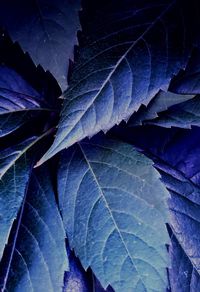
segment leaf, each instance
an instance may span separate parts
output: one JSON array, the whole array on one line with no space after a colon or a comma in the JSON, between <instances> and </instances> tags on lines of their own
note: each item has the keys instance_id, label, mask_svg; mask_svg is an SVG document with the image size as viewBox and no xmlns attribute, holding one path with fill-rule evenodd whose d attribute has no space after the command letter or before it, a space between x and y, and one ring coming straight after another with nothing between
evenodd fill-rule
<instances>
[{"instance_id":1,"label":"leaf","mask_svg":"<svg viewBox=\"0 0 200 292\"><path fill-rule=\"evenodd\" d=\"M166 268L167 264L167 255L165 245L169 239L165 226L167 219L166 199L168 195L162 184L159 180L159 176L152 166L152 162L127 144L117 141L96 138L76 145L63 153L58 174L58 187L59 203L70 245L75 251L85 269L90 266L104 288L110 284L115 291L159 291L164 290L167 284Z\"/></svg>"},{"instance_id":2,"label":"leaf","mask_svg":"<svg viewBox=\"0 0 200 292\"><path fill-rule=\"evenodd\" d=\"M24 51L28 51L36 65L41 64L45 70L49 70L54 75L62 89L66 89L67 85L67 74L69 58L73 58L73 50L76 43L76 33L79 28L78 11L80 8L80 1L76 0L72 1L68 0L36 0L38 1L32 0L28 1L22 0L15 2L9 0L2 3L0 14L0 25L6 28L14 41L18 41L22 47Z\"/></svg>"},{"instance_id":3,"label":"leaf","mask_svg":"<svg viewBox=\"0 0 200 292\"><path fill-rule=\"evenodd\" d=\"M64 95L65 99L56 137L52 146L37 165L42 163L63 149L86 137L92 136L101 130L105 132L123 120L129 119L132 114L140 108L141 104L147 105L160 89L167 90L172 77L178 73L180 69L186 66L192 44L194 14L196 1L185 2L179 1L138 1L109 1L89 1L83 1L82 26L82 34L80 38L80 47L77 52L69 87Z\"/></svg>"},{"instance_id":4,"label":"leaf","mask_svg":"<svg viewBox=\"0 0 200 292\"><path fill-rule=\"evenodd\" d=\"M189 292L198 291L200 288L200 276L192 266L187 256L184 252L174 235L172 235L171 240L172 242L170 246L170 255L172 263L172 267L169 270L169 277L170 281L171 289L172 292L179 292L177 291L185 292Z\"/></svg>"},{"instance_id":5,"label":"leaf","mask_svg":"<svg viewBox=\"0 0 200 292\"><path fill-rule=\"evenodd\" d=\"M158 118L154 119L151 121L147 121L146 123L160 126L165 127L172 127L191 128L191 126L199 126L200 124L199 110L200 104L200 100L199 96L200 92L200 73L199 69L200 57L200 48L195 48L188 64L185 71L180 72L177 77L175 77L170 86L170 89L183 95L188 94L195 94L195 98L191 100L186 101L176 105L171 106L168 110L159 115Z\"/></svg>"},{"instance_id":6,"label":"leaf","mask_svg":"<svg viewBox=\"0 0 200 292\"><path fill-rule=\"evenodd\" d=\"M196 128L189 130L158 129L155 127L148 127L145 131L140 129L141 141L143 143L139 142L139 134L135 137L138 143L136 143L137 147L143 147L144 151L154 162L162 177L162 179L171 195L168 201L170 212L170 225L173 233L192 266L193 272L195 275L200 274L200 253L199 249L200 239L199 227L200 217L200 169L199 165L200 149L200 129ZM144 133L148 132L149 137ZM177 274L172 276L177 278ZM162 136L159 134L165 132Z\"/></svg>"},{"instance_id":7,"label":"leaf","mask_svg":"<svg viewBox=\"0 0 200 292\"><path fill-rule=\"evenodd\" d=\"M185 71L181 70L177 76L173 79L171 84L170 86L170 90L176 93L183 94L200 94L200 72L199 68L200 60L200 45L198 45L193 51L190 59L187 65Z\"/></svg>"},{"instance_id":8,"label":"leaf","mask_svg":"<svg viewBox=\"0 0 200 292\"><path fill-rule=\"evenodd\" d=\"M80 263L73 253L70 251L68 246L67 245L69 264L69 272L68 270L65 274L64 283L63 292L69 292L73 291L78 292L89 291L87 292L93 291L92 288L91 280L88 276L88 273L85 272Z\"/></svg>"},{"instance_id":9,"label":"leaf","mask_svg":"<svg viewBox=\"0 0 200 292\"><path fill-rule=\"evenodd\" d=\"M13 223L16 218L24 197L32 166L35 162L36 154L37 153L36 149L31 149L35 144L46 135L46 133L39 137L32 137L20 143L21 144L14 145L9 148L2 149L0 152L0 215L1 213L0 220L0 260L2 257L3 253L6 242L7 243L10 231Z\"/></svg>"},{"instance_id":10,"label":"leaf","mask_svg":"<svg viewBox=\"0 0 200 292\"><path fill-rule=\"evenodd\" d=\"M40 69L38 69L34 66L29 58L21 51L19 47L11 42L7 35L3 34L0 38L0 137L7 135L29 121L37 117L43 112L43 116L47 112L55 111L56 107L54 99L56 98L58 89L53 79ZM45 88L48 81L49 91ZM52 94L48 94L50 90ZM40 80L42 77L42 83ZM16 62L15 58L18 59Z\"/></svg>"},{"instance_id":11,"label":"leaf","mask_svg":"<svg viewBox=\"0 0 200 292\"><path fill-rule=\"evenodd\" d=\"M151 121L147 121L146 123L160 126L169 128L173 126L174 127L187 128L191 129L191 126L200 126L200 111L199 113L200 105L200 97L198 94L196 97L191 100L182 103L175 106L170 107L167 111L163 112L159 117Z\"/></svg>"},{"instance_id":12,"label":"leaf","mask_svg":"<svg viewBox=\"0 0 200 292\"><path fill-rule=\"evenodd\" d=\"M176 94L169 92L170 91L166 92L161 91L153 98L147 107L143 106L141 106L137 112L133 114L128 124L130 126L135 126L142 125L142 123L151 123L151 120L153 120L159 116L161 115L161 117L163 116L163 112L164 112L169 108L177 104L179 108L179 104L191 99L195 97L195 95L184 95Z\"/></svg>"},{"instance_id":13,"label":"leaf","mask_svg":"<svg viewBox=\"0 0 200 292\"><path fill-rule=\"evenodd\" d=\"M4 266L5 272L1 282L2 286L2 291L36 291L40 292L45 291L53 292L62 290L64 273L68 268L68 264L65 246L65 233L60 215L56 204L48 170L45 168L41 168L32 174L28 189L22 205L16 228L13 232L13 240L9 247L9 252Z\"/></svg>"}]
</instances>

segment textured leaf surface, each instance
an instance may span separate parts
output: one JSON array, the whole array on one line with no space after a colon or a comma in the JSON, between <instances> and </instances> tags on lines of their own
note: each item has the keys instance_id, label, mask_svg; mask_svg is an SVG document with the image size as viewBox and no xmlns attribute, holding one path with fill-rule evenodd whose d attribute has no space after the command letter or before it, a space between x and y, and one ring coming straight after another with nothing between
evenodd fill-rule
<instances>
[{"instance_id":1,"label":"textured leaf surface","mask_svg":"<svg viewBox=\"0 0 200 292\"><path fill-rule=\"evenodd\" d=\"M4 66L0 66L0 137L4 136L12 132L29 120L31 116L30 112L34 113L35 112L40 112L43 110L48 110L48 108L41 107L42 103L40 95L24 80L16 72L11 69Z\"/></svg>"},{"instance_id":2,"label":"textured leaf surface","mask_svg":"<svg viewBox=\"0 0 200 292\"><path fill-rule=\"evenodd\" d=\"M147 123L169 128L173 126L175 127L186 128L191 128L191 126L200 126L200 97L198 94L196 97L191 100L182 103L175 106L173 106L166 111L160 114L159 117L151 121L148 121Z\"/></svg>"},{"instance_id":3,"label":"textured leaf surface","mask_svg":"<svg viewBox=\"0 0 200 292\"><path fill-rule=\"evenodd\" d=\"M55 84L55 80L48 74L43 71L42 68L36 68L28 56L24 54L18 46L12 43L8 36L3 32L0 31L1 34L0 39L0 137L4 136L12 132L24 124L31 120L34 122L34 118L38 118L39 114L43 113L43 115L47 112L56 108L55 100L59 94L59 89L57 84Z\"/></svg>"},{"instance_id":4,"label":"textured leaf surface","mask_svg":"<svg viewBox=\"0 0 200 292\"><path fill-rule=\"evenodd\" d=\"M127 120L142 104L147 105L160 89L166 90L173 75L178 73L180 69L186 66L191 45L191 39L194 31L191 27L193 22L195 0L190 2L174 1L108 1L102 1L84 1L82 17L82 34L80 38L80 46L75 57L75 63L70 81L70 86L64 95L65 99L57 134L53 145L39 163L43 162L61 150L88 136L92 136L101 130L106 131L123 120Z\"/></svg>"},{"instance_id":5,"label":"textured leaf surface","mask_svg":"<svg viewBox=\"0 0 200 292\"><path fill-rule=\"evenodd\" d=\"M168 108L174 106L174 105L182 103L193 98L194 98L195 95L184 95L176 94L169 92L163 92L161 91L153 98L147 107L143 106L141 106L139 110L132 116L129 122L129 126L135 126L140 125L145 122L145 121L150 120L157 118L159 113L163 118L163 114L162 112L166 111Z\"/></svg>"},{"instance_id":6,"label":"textured leaf surface","mask_svg":"<svg viewBox=\"0 0 200 292\"><path fill-rule=\"evenodd\" d=\"M68 252L69 266L69 271L66 272L65 275L63 290L63 292L69 292L73 291L78 292L85 292L83 291L91 292L93 291L92 286L92 279L90 279L89 275L84 270L79 261L75 256L72 251L70 251L69 247L67 248Z\"/></svg>"},{"instance_id":7,"label":"textured leaf surface","mask_svg":"<svg viewBox=\"0 0 200 292\"><path fill-rule=\"evenodd\" d=\"M60 215L56 204L50 178L47 169L43 168L33 173L31 178L26 197L24 200L15 230L13 230L13 240L10 244L7 257L4 261L6 262L3 269L4 277L1 278L2 291L35 291L40 292L47 291L51 292L62 291L64 273L68 268L67 255L65 245L65 233Z\"/></svg>"},{"instance_id":8,"label":"textured leaf surface","mask_svg":"<svg viewBox=\"0 0 200 292\"><path fill-rule=\"evenodd\" d=\"M169 249L171 260L171 267L169 270L169 275L171 290L173 292L194 292L200 290L200 277L196 270L193 268L187 256L184 252L174 235L172 235L171 240L171 244Z\"/></svg>"},{"instance_id":9,"label":"textured leaf surface","mask_svg":"<svg viewBox=\"0 0 200 292\"><path fill-rule=\"evenodd\" d=\"M21 0L15 1L10 0L2 2L0 14L0 24L7 29L13 40L19 42L23 49L29 53L36 64L41 64L45 70L49 70L55 77L58 81L63 90L67 88L67 75L69 58L73 57L74 46L76 43L76 33L79 28L78 11L80 8L80 0L36 0Z\"/></svg>"},{"instance_id":10,"label":"textured leaf surface","mask_svg":"<svg viewBox=\"0 0 200 292\"><path fill-rule=\"evenodd\" d=\"M59 203L70 244L86 269L90 266L104 288L111 284L115 291L160 291L166 287L167 283L166 275L167 257L165 245L168 239L165 223L167 219L167 210L166 205L167 191L159 180L159 175L153 167L151 161L135 150L130 145L115 141L96 138L90 141L81 143L63 153L58 175L58 181Z\"/></svg>"},{"instance_id":11,"label":"textured leaf surface","mask_svg":"<svg viewBox=\"0 0 200 292\"><path fill-rule=\"evenodd\" d=\"M200 61L200 46L198 46L194 49L188 64L185 70L180 72L173 80L170 86L170 90L177 93L182 94L200 94L200 71L199 67Z\"/></svg>"},{"instance_id":12,"label":"textured leaf surface","mask_svg":"<svg viewBox=\"0 0 200 292\"><path fill-rule=\"evenodd\" d=\"M42 137L37 138L33 137L17 145L6 148L0 151L0 215L0 257L1 259L3 252L6 243L7 243L9 234L13 223L16 218L18 212L24 197L32 166L35 162L35 157L36 153L33 151L31 151L31 147L39 141Z\"/></svg>"},{"instance_id":13,"label":"textured leaf surface","mask_svg":"<svg viewBox=\"0 0 200 292\"><path fill-rule=\"evenodd\" d=\"M134 132L132 130L132 135L128 135L134 137L134 144L143 149L154 161L162 176L162 179L171 194L169 202L170 213L171 215L170 224L173 232L184 252L187 257L187 261L192 265L193 277L197 277L195 275L200 274L200 253L199 249L200 239L199 227L200 217L200 169L199 165L200 151L200 129L195 127L193 130L165 129L154 127L147 127ZM191 287L191 291L198 291L192 285ZM177 278L177 274L172 276ZM196 281L194 278L190 281Z\"/></svg>"}]
</instances>

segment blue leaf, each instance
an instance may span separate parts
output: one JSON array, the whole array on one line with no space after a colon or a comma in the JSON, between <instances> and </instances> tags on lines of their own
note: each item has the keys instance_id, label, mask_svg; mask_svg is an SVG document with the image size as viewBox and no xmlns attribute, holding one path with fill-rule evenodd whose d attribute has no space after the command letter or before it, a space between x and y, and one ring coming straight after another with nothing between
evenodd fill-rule
<instances>
[{"instance_id":1,"label":"blue leaf","mask_svg":"<svg viewBox=\"0 0 200 292\"><path fill-rule=\"evenodd\" d=\"M179 1L135 1L119 1L113 0L108 3L104 1L89 1L83 1L82 26L82 34L80 38L80 47L77 51L69 88L64 95L64 103L57 134L53 145L41 160L40 164L65 148L86 137L92 136L101 130L105 132L123 120L129 119L132 114L140 108L141 104L147 105L160 89L167 90L172 77L178 73L180 69L186 66L192 45L194 31L193 26L196 1L185 2Z\"/></svg>"},{"instance_id":2,"label":"blue leaf","mask_svg":"<svg viewBox=\"0 0 200 292\"><path fill-rule=\"evenodd\" d=\"M165 244L169 241L165 225L167 218L166 198L168 197L167 191L159 180L159 175L152 165L151 161L127 144L121 142L97 138L90 141L83 142L64 152L61 158L61 162L58 174L58 187L59 203L70 245L75 251L85 269L90 266L104 288L110 284L116 292L120 291L162 291L167 285L166 267L167 263L167 254Z\"/></svg>"},{"instance_id":3,"label":"blue leaf","mask_svg":"<svg viewBox=\"0 0 200 292\"><path fill-rule=\"evenodd\" d=\"M143 106L141 106L137 112L133 114L128 124L130 126L134 126L141 125L147 123L154 123L155 118L157 122L157 117L161 115L161 119L165 113L166 110L177 104L178 104L179 107L179 104L191 99L195 97L195 95L184 95L176 94L169 92L170 91L166 92L161 91L153 98L147 107Z\"/></svg>"},{"instance_id":4,"label":"blue leaf","mask_svg":"<svg viewBox=\"0 0 200 292\"><path fill-rule=\"evenodd\" d=\"M193 51L190 59L184 71L181 70L179 74L173 79L171 84L170 86L170 90L176 93L181 94L200 94L200 71L199 67L200 61L200 45L198 45Z\"/></svg>"},{"instance_id":5,"label":"blue leaf","mask_svg":"<svg viewBox=\"0 0 200 292\"><path fill-rule=\"evenodd\" d=\"M67 88L67 75L69 58L73 58L73 54L74 46L77 42L76 37L76 33L80 26L78 19L78 10L80 10L80 0L36 0L29 0L28 2L25 0L21 0L15 1L9 0L1 3L0 18L0 25L6 28L14 41L18 41L23 49L23 50L28 52L36 65L41 64L45 70L49 70L55 77L63 90Z\"/></svg>"},{"instance_id":6,"label":"blue leaf","mask_svg":"<svg viewBox=\"0 0 200 292\"><path fill-rule=\"evenodd\" d=\"M189 128L189 129L193 126L200 126L200 97L198 94L195 98L171 107L166 111L160 114L159 117L151 121L147 121L146 123L160 126L168 128L172 127Z\"/></svg>"},{"instance_id":7,"label":"blue leaf","mask_svg":"<svg viewBox=\"0 0 200 292\"><path fill-rule=\"evenodd\" d=\"M200 277L196 270L193 267L187 256L175 237L176 236L172 235L171 240L171 244L169 250L170 255L171 259L171 267L169 270L169 275L171 290L171 292L190 292L199 291L200 289Z\"/></svg>"},{"instance_id":8,"label":"blue leaf","mask_svg":"<svg viewBox=\"0 0 200 292\"><path fill-rule=\"evenodd\" d=\"M0 137L4 136L11 133L27 122L37 117L42 113L50 113L56 109L55 102L54 100L57 96L59 90L55 84L55 80L54 80L40 68L36 68L28 57L22 52L18 46L13 44L5 33L2 32L0 39ZM45 88L48 83L49 90Z\"/></svg>"},{"instance_id":9,"label":"blue leaf","mask_svg":"<svg viewBox=\"0 0 200 292\"><path fill-rule=\"evenodd\" d=\"M69 267L69 271L66 272L65 275L64 283L63 292L72 292L70 291L80 292L89 291L87 292L93 291L92 288L92 282L88 274L88 273L85 272L81 265L79 261L75 256L72 251L70 251L68 245L67 247L68 253Z\"/></svg>"},{"instance_id":10,"label":"blue leaf","mask_svg":"<svg viewBox=\"0 0 200 292\"><path fill-rule=\"evenodd\" d=\"M198 286L198 279L200 272L200 252L199 248L200 240L199 226L200 218L200 168L199 164L200 152L200 129L195 127L193 130L185 130L163 129L155 127L147 127L135 132L131 131L131 136L134 137L132 141L138 147L143 148L145 153L154 160L155 165L161 174L163 181L171 194L170 201L168 199L170 211L170 225L174 235L186 256L188 261L192 267L192 275L191 283L195 282ZM171 270L171 278L177 277L177 274L173 275L173 270ZM176 283L172 281L172 288L175 287ZM195 289L191 288L191 291L196 291ZM181 290L173 290L176 291L183 291Z\"/></svg>"},{"instance_id":11,"label":"blue leaf","mask_svg":"<svg viewBox=\"0 0 200 292\"><path fill-rule=\"evenodd\" d=\"M13 231L13 239L8 247L5 263L1 272L1 285L2 291L36 291L41 292L46 291L50 292L61 291L63 284L64 273L68 268L67 255L65 245L65 233L60 215L55 201L54 194L47 168L43 168L36 171L32 174L26 196L24 198L16 227Z\"/></svg>"},{"instance_id":12,"label":"blue leaf","mask_svg":"<svg viewBox=\"0 0 200 292\"><path fill-rule=\"evenodd\" d=\"M5 246L8 240L9 234L13 223L16 218L24 197L31 170L35 162L36 157L40 152L38 153L37 143L47 134L45 132L42 136L38 137L32 137L20 143L21 144L14 145L9 148L2 149L0 152L0 215L1 213L0 220L0 259L1 259Z\"/></svg>"}]
</instances>

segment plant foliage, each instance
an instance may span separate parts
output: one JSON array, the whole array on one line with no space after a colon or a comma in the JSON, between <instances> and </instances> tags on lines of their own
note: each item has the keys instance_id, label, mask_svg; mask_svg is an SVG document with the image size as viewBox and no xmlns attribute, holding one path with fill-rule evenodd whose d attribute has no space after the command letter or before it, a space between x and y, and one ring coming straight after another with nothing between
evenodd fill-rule
<instances>
[{"instance_id":1,"label":"plant foliage","mask_svg":"<svg viewBox=\"0 0 200 292\"><path fill-rule=\"evenodd\" d=\"M103 0L13 1L9 0L1 2L0 19L0 291L38 292L49 291L104 292L147 292L194 292L200 290L200 234L199 229L200 215L200 169L199 165L200 151L200 47L199 24L200 6L197 0Z\"/></svg>"}]
</instances>

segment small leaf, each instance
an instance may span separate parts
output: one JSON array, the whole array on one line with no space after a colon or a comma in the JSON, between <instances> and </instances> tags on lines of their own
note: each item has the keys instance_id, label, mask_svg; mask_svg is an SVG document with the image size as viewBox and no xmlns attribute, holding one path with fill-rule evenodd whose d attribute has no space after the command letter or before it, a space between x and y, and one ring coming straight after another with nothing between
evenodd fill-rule
<instances>
[{"instance_id":1,"label":"small leaf","mask_svg":"<svg viewBox=\"0 0 200 292\"><path fill-rule=\"evenodd\" d=\"M49 70L55 77L63 90L67 88L67 75L69 58L73 58L73 52L74 46L77 42L76 37L77 30L79 29L78 12L80 8L80 0L36 0L29 0L28 2L25 0L21 0L15 1L9 0L1 3L0 18L0 25L6 28L14 41L18 41L23 49L25 51L29 53L36 65L41 64L45 70Z\"/></svg>"},{"instance_id":2,"label":"small leaf","mask_svg":"<svg viewBox=\"0 0 200 292\"><path fill-rule=\"evenodd\" d=\"M147 121L146 123L160 126L168 128L172 127L187 128L191 129L191 126L200 126L200 113L199 108L200 110L200 97L198 94L196 97L192 99L182 103L175 106L170 107L168 110L160 114L159 117L151 121Z\"/></svg>"},{"instance_id":3,"label":"small leaf","mask_svg":"<svg viewBox=\"0 0 200 292\"><path fill-rule=\"evenodd\" d=\"M181 70L179 74L173 78L172 82L170 85L170 90L176 93L181 94L200 94L200 70L199 66L200 62L200 45L198 45L193 51L185 70Z\"/></svg>"},{"instance_id":4,"label":"small leaf","mask_svg":"<svg viewBox=\"0 0 200 292\"><path fill-rule=\"evenodd\" d=\"M13 240L8 247L7 255L2 271L5 277L1 277L1 283L2 291L35 291L42 292L44 291L53 292L62 290L64 273L68 268L67 255L65 245L65 233L60 215L56 204L52 187L48 171L45 167L36 171L32 174L26 196L22 205L16 228L13 231Z\"/></svg>"},{"instance_id":5,"label":"small leaf","mask_svg":"<svg viewBox=\"0 0 200 292\"><path fill-rule=\"evenodd\" d=\"M147 105L150 101L161 89L166 91L173 76L177 74L181 68L185 68L192 46L194 30L193 26L196 1L158 1L151 3L147 1L110 1L108 5L107 1L89 1L83 1L82 26L82 34L80 38L80 47L77 52L69 87L64 95L65 99L56 137L52 146L41 160L40 164L65 148L86 137L90 137L102 130L105 132L123 120L127 121L133 113L139 109L142 104Z\"/></svg>"},{"instance_id":6,"label":"small leaf","mask_svg":"<svg viewBox=\"0 0 200 292\"><path fill-rule=\"evenodd\" d=\"M153 120L158 117L158 114L162 116L163 116L163 112L174 105L182 103L195 97L195 95L184 95L176 94L169 92L170 91L166 92L161 91L153 98L147 107L143 106L140 107L140 108L137 112L133 114L128 124L130 126L136 126L146 122L146 120L148 124L148 120Z\"/></svg>"},{"instance_id":7,"label":"small leaf","mask_svg":"<svg viewBox=\"0 0 200 292\"><path fill-rule=\"evenodd\" d=\"M168 236L165 226L167 219L167 210L166 205L167 191L159 180L159 175L152 165L151 161L135 150L129 145L121 142L103 139L93 139L89 142L83 142L64 152L62 156L58 176L58 185L59 203L70 245L75 251L85 269L90 266L104 288L110 284L116 292L120 291L163 291L167 285L166 267L167 263L167 254L165 245L168 241Z\"/></svg>"},{"instance_id":8,"label":"small leaf","mask_svg":"<svg viewBox=\"0 0 200 292\"><path fill-rule=\"evenodd\" d=\"M86 291L88 292L93 291L92 288L92 280L84 270L81 265L79 261L75 256L73 252L69 250L69 247L67 246L68 253L69 267L69 272L68 270L65 274L63 290L62 292L73 292L71 291L78 292L82 292Z\"/></svg>"}]
</instances>

